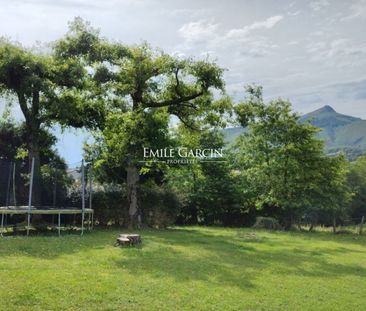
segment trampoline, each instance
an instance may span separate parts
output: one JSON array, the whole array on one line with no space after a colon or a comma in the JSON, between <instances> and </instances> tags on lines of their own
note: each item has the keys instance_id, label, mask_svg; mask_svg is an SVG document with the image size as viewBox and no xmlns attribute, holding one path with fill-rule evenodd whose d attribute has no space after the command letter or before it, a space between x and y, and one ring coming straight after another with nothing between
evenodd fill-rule
<instances>
[{"instance_id":1,"label":"trampoline","mask_svg":"<svg viewBox=\"0 0 366 311\"><path fill-rule=\"evenodd\" d=\"M31 160L31 168L29 184L28 199L28 205L12 205L0 206L0 215L1 219L0 230L0 236L3 236L9 226L5 223L8 216L19 215L26 215L26 223L25 227L27 235L28 236L32 228L31 221L32 216L37 215L50 215L57 216L57 223L54 227L58 230L58 236L61 236L61 229L66 227L66 223L62 227L61 219L63 215L81 215L80 227L82 236L86 228L89 231L93 229L94 217L94 211L92 208L92 183L91 172L89 178L89 207L86 209L85 195L86 191L85 178L85 170L84 161L81 162L81 207L74 207L66 206L62 207L48 206L36 206L32 205L32 194L34 170L34 159ZM15 164L14 167L14 174L9 174L8 190L10 188L10 182L11 176L15 176ZM7 199L7 205L10 200ZM13 201L16 202L15 196ZM10 163L10 168L13 166ZM87 224L85 229L85 223ZM15 193L14 188L13 191Z\"/></svg>"}]
</instances>

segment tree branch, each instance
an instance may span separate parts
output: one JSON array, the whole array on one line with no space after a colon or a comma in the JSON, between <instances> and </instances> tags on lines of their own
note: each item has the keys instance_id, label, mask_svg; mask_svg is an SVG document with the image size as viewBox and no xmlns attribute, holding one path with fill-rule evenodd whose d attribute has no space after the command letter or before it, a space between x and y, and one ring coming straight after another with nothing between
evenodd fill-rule
<instances>
[{"instance_id":1,"label":"tree branch","mask_svg":"<svg viewBox=\"0 0 366 311\"><path fill-rule=\"evenodd\" d=\"M153 108L164 107L169 106L183 104L181 103L187 102L196 98L204 94L203 93L202 91L195 93L188 96L180 96L180 97L169 100L158 102L148 102L142 101L142 102L146 107ZM193 105L190 107L193 108Z\"/></svg>"},{"instance_id":2,"label":"tree branch","mask_svg":"<svg viewBox=\"0 0 366 311\"><path fill-rule=\"evenodd\" d=\"M175 71L175 79L176 81L175 90L179 97L183 97L182 96L179 89L180 84L178 75L179 73L179 69L178 67Z\"/></svg>"},{"instance_id":3,"label":"tree branch","mask_svg":"<svg viewBox=\"0 0 366 311\"><path fill-rule=\"evenodd\" d=\"M175 114L176 118L177 116L178 118L184 125L192 130L196 131L200 131L200 129L190 124L186 121L180 116L177 114Z\"/></svg>"},{"instance_id":4,"label":"tree branch","mask_svg":"<svg viewBox=\"0 0 366 311\"><path fill-rule=\"evenodd\" d=\"M34 116L38 115L39 111L39 92L37 91L33 91L32 98L32 115Z\"/></svg>"},{"instance_id":5,"label":"tree branch","mask_svg":"<svg viewBox=\"0 0 366 311\"><path fill-rule=\"evenodd\" d=\"M183 102L178 105L180 105L184 106L188 108L191 108L197 111L198 111L198 108L196 106L189 102Z\"/></svg>"},{"instance_id":6,"label":"tree branch","mask_svg":"<svg viewBox=\"0 0 366 311\"><path fill-rule=\"evenodd\" d=\"M17 92L18 99L20 107L27 122L28 121L30 120L30 113L26 103L26 100L24 94L20 92Z\"/></svg>"}]
</instances>

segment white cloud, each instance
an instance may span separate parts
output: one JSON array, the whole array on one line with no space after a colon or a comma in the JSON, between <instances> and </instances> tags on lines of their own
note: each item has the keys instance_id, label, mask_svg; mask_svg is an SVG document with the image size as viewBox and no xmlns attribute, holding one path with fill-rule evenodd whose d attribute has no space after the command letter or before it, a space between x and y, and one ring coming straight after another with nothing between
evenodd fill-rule
<instances>
[{"instance_id":1,"label":"white cloud","mask_svg":"<svg viewBox=\"0 0 366 311\"><path fill-rule=\"evenodd\" d=\"M302 11L298 10L293 12L289 11L288 10L287 15L292 16L296 16L300 14L301 12Z\"/></svg>"},{"instance_id":2,"label":"white cloud","mask_svg":"<svg viewBox=\"0 0 366 311\"><path fill-rule=\"evenodd\" d=\"M246 39L245 44L243 47L239 47L240 53L238 53L242 56L246 56L258 58L259 57L263 57L269 54L271 50L278 48L278 45L277 45L273 43L268 39L264 37L252 37L254 38L250 38Z\"/></svg>"},{"instance_id":3,"label":"white cloud","mask_svg":"<svg viewBox=\"0 0 366 311\"><path fill-rule=\"evenodd\" d=\"M232 29L228 32L226 36L229 38L246 36L247 35L254 30L266 29L270 29L274 27L277 23L283 19L283 16L279 15L275 15L277 16L272 16L263 21L257 21L251 24L238 29Z\"/></svg>"},{"instance_id":4,"label":"white cloud","mask_svg":"<svg viewBox=\"0 0 366 311\"><path fill-rule=\"evenodd\" d=\"M320 61L324 63L326 61L328 65L332 66L336 66L340 67L345 66L349 67L354 66L359 66L365 62L366 48L366 43L353 42L347 38L339 38L328 42L313 42L306 47L307 52L313 55L311 59L313 61Z\"/></svg>"},{"instance_id":5,"label":"white cloud","mask_svg":"<svg viewBox=\"0 0 366 311\"><path fill-rule=\"evenodd\" d=\"M184 52L177 50L178 51L173 51L171 54L172 56L183 59L184 58L188 57L187 56Z\"/></svg>"},{"instance_id":6,"label":"white cloud","mask_svg":"<svg viewBox=\"0 0 366 311\"><path fill-rule=\"evenodd\" d=\"M330 5L329 1L327 0L316 0L318 1L313 1L309 3L309 7L314 11L319 11L326 7Z\"/></svg>"},{"instance_id":7,"label":"white cloud","mask_svg":"<svg viewBox=\"0 0 366 311\"><path fill-rule=\"evenodd\" d=\"M366 0L361 0L351 5L351 10L353 14L354 17L366 17Z\"/></svg>"},{"instance_id":8,"label":"white cloud","mask_svg":"<svg viewBox=\"0 0 366 311\"><path fill-rule=\"evenodd\" d=\"M315 31L309 34L312 36L322 36L325 34L323 33L325 32L321 31L317 30L319 31Z\"/></svg>"},{"instance_id":9,"label":"white cloud","mask_svg":"<svg viewBox=\"0 0 366 311\"><path fill-rule=\"evenodd\" d=\"M247 27L251 30L260 29L267 29L271 28L276 25L279 21L283 19L283 16L279 15L274 16L270 17L263 21L255 22Z\"/></svg>"},{"instance_id":10,"label":"white cloud","mask_svg":"<svg viewBox=\"0 0 366 311\"><path fill-rule=\"evenodd\" d=\"M209 51L204 51L200 53L200 56L204 58L212 58L216 53L214 51L208 50Z\"/></svg>"},{"instance_id":11,"label":"white cloud","mask_svg":"<svg viewBox=\"0 0 366 311\"><path fill-rule=\"evenodd\" d=\"M297 40L292 40L287 43L289 45L298 45L299 43L299 41Z\"/></svg>"},{"instance_id":12,"label":"white cloud","mask_svg":"<svg viewBox=\"0 0 366 311\"><path fill-rule=\"evenodd\" d=\"M275 15L261 21L256 21L241 28L230 29L225 32L219 33L219 25L214 23L201 20L196 22L190 22L185 24L179 28L178 32L185 40L182 48L188 50L201 49L203 43L205 46L205 50L200 50L200 56L207 55L207 47L209 50L211 55L216 54L214 55L230 53L240 58L252 57L256 58L268 55L271 50L278 47L278 45L274 44L270 39L264 36L261 36L255 33L256 30L267 30L273 28L277 23L283 19L283 16Z\"/></svg>"},{"instance_id":13,"label":"white cloud","mask_svg":"<svg viewBox=\"0 0 366 311\"><path fill-rule=\"evenodd\" d=\"M342 20L346 20L359 17L362 18L366 18L366 0L360 0L355 2L350 5L350 14L342 18Z\"/></svg>"},{"instance_id":14,"label":"white cloud","mask_svg":"<svg viewBox=\"0 0 366 311\"><path fill-rule=\"evenodd\" d=\"M338 57L336 56L343 57L364 57L366 53L366 44L358 44L352 43L349 39L343 38L344 39L339 39L333 40L330 44L330 48L327 54L327 57Z\"/></svg>"},{"instance_id":15,"label":"white cloud","mask_svg":"<svg viewBox=\"0 0 366 311\"><path fill-rule=\"evenodd\" d=\"M207 41L208 40L213 39L216 35L216 31L218 26L219 25L210 23L203 21L199 21L195 22L192 22L184 24L178 31L178 32L183 38L189 42Z\"/></svg>"},{"instance_id":16,"label":"white cloud","mask_svg":"<svg viewBox=\"0 0 366 311\"><path fill-rule=\"evenodd\" d=\"M296 5L296 1L294 1L290 3L287 7L287 9L290 9Z\"/></svg>"},{"instance_id":17,"label":"white cloud","mask_svg":"<svg viewBox=\"0 0 366 311\"><path fill-rule=\"evenodd\" d=\"M326 42L325 42L319 41L321 42L312 42L306 46L306 48L307 52L312 53L319 53L319 51L322 51L326 49Z\"/></svg>"}]
</instances>

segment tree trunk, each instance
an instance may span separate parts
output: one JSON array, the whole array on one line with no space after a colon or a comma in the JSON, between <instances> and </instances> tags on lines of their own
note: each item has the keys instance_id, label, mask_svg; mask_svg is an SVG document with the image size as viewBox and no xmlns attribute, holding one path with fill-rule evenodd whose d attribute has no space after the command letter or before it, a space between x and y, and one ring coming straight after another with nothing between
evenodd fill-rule
<instances>
[{"instance_id":1,"label":"tree trunk","mask_svg":"<svg viewBox=\"0 0 366 311\"><path fill-rule=\"evenodd\" d=\"M359 235L363 234L362 233L364 223L365 217L366 216L362 216L361 221L359 228Z\"/></svg>"},{"instance_id":2,"label":"tree trunk","mask_svg":"<svg viewBox=\"0 0 366 311\"><path fill-rule=\"evenodd\" d=\"M333 233L336 233L336 218L337 217L333 216Z\"/></svg>"},{"instance_id":3,"label":"tree trunk","mask_svg":"<svg viewBox=\"0 0 366 311\"><path fill-rule=\"evenodd\" d=\"M284 222L284 229L287 231L291 229L293 224L293 216L291 215L287 215L287 217L285 217Z\"/></svg>"},{"instance_id":4,"label":"tree trunk","mask_svg":"<svg viewBox=\"0 0 366 311\"><path fill-rule=\"evenodd\" d=\"M311 232L312 232L313 228L314 228L314 224L312 223L311 223L308 231Z\"/></svg>"},{"instance_id":5,"label":"tree trunk","mask_svg":"<svg viewBox=\"0 0 366 311\"><path fill-rule=\"evenodd\" d=\"M138 168L135 166L129 166L127 169L127 197L129 206L130 226L131 227L133 227L137 225L139 228L141 225L141 216L138 199L138 189L139 175Z\"/></svg>"},{"instance_id":6,"label":"tree trunk","mask_svg":"<svg viewBox=\"0 0 366 311\"><path fill-rule=\"evenodd\" d=\"M197 202L194 201L194 203L191 207L191 214L192 220L191 218L191 223L196 225L197 223L198 225L198 212L196 204ZM196 180L196 175L193 167L192 171L193 183L193 195L196 195L197 191Z\"/></svg>"}]
</instances>

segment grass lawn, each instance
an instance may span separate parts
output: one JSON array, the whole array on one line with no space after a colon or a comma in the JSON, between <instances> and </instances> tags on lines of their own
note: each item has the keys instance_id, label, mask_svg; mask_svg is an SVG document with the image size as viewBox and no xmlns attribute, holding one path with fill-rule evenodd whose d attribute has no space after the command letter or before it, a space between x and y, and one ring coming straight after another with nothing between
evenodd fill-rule
<instances>
[{"instance_id":1,"label":"grass lawn","mask_svg":"<svg viewBox=\"0 0 366 311\"><path fill-rule=\"evenodd\" d=\"M95 231L82 237L66 234L60 238L54 236L12 237L0 238L0 310L221 310L366 310L366 238L352 235L334 235L327 233L300 233L255 231L249 229L210 228L204 227L177 227L170 230L145 230L141 232L144 241L142 248L120 248L112 246L120 230Z\"/></svg>"}]
</instances>

